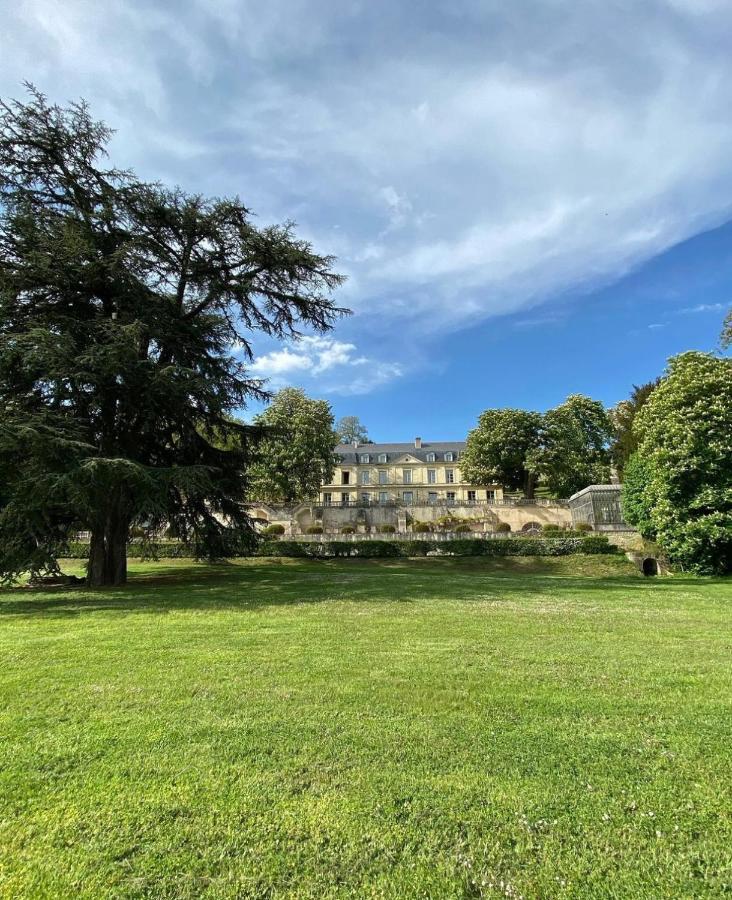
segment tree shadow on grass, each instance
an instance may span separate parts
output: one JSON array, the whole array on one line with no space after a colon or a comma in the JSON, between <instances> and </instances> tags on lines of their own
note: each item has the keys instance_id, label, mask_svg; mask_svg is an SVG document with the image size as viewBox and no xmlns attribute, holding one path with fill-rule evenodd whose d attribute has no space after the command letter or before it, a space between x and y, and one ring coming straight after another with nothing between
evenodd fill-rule
<instances>
[{"instance_id":1,"label":"tree shadow on grass","mask_svg":"<svg viewBox=\"0 0 732 900\"><path fill-rule=\"evenodd\" d=\"M436 560L270 560L264 561L248 560L246 564L218 563L209 566L159 563L153 570L133 573L128 586L102 589L57 588L40 591L21 588L0 592L0 616L33 617L77 617L84 614L109 612L162 614L194 610L252 612L269 607L307 606L337 601L376 604L407 604L432 601L485 602L497 603L535 598L558 602L592 596L594 601L661 600L679 588L702 590L707 586L725 583L720 579L700 579L689 576L648 580L629 575L597 577L558 574L556 564L538 559L518 570L513 566L492 566L483 560L449 558Z\"/></svg>"}]
</instances>

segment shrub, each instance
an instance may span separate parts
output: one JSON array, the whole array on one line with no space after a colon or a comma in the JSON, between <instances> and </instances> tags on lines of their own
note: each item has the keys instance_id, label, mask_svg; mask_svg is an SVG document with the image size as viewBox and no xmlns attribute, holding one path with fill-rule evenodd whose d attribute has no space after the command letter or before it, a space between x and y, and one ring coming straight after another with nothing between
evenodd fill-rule
<instances>
[{"instance_id":1,"label":"shrub","mask_svg":"<svg viewBox=\"0 0 732 900\"><path fill-rule=\"evenodd\" d=\"M127 546L127 555L129 559L169 559L186 558L193 559L199 557L196 546L179 541L145 541L133 540ZM251 555L256 546L256 538L247 532L240 535L232 535L224 539L219 554L219 558L229 558ZM67 545L62 554L65 558L85 560L89 558L89 542L73 541Z\"/></svg>"},{"instance_id":2,"label":"shrub","mask_svg":"<svg viewBox=\"0 0 732 900\"><path fill-rule=\"evenodd\" d=\"M330 541L321 546L325 555L338 558L351 556L354 548L356 545L350 542L334 541Z\"/></svg>"},{"instance_id":3,"label":"shrub","mask_svg":"<svg viewBox=\"0 0 732 900\"><path fill-rule=\"evenodd\" d=\"M383 541L376 540L361 542L351 545L355 551L354 555L363 558L390 558L400 556L400 542L394 541Z\"/></svg>"},{"instance_id":4,"label":"shrub","mask_svg":"<svg viewBox=\"0 0 732 900\"><path fill-rule=\"evenodd\" d=\"M511 532L511 528L510 524L503 522L498 522L495 528L495 532L502 533L507 533Z\"/></svg>"},{"instance_id":5,"label":"shrub","mask_svg":"<svg viewBox=\"0 0 732 900\"><path fill-rule=\"evenodd\" d=\"M282 524L274 523L267 526L262 530L262 534L266 536L274 537L282 535L285 533L285 528Z\"/></svg>"},{"instance_id":6,"label":"shrub","mask_svg":"<svg viewBox=\"0 0 732 900\"><path fill-rule=\"evenodd\" d=\"M340 533L346 535L354 534L355 530L353 526L347 525L345 526L344 526L340 529Z\"/></svg>"},{"instance_id":7,"label":"shrub","mask_svg":"<svg viewBox=\"0 0 732 900\"><path fill-rule=\"evenodd\" d=\"M429 524L424 522L417 522L413 527L413 532L418 533L431 533L431 528Z\"/></svg>"},{"instance_id":8,"label":"shrub","mask_svg":"<svg viewBox=\"0 0 732 900\"><path fill-rule=\"evenodd\" d=\"M588 554L608 554L620 552L618 548L610 544L608 538L603 535L591 535L580 538L580 552Z\"/></svg>"},{"instance_id":9,"label":"shrub","mask_svg":"<svg viewBox=\"0 0 732 900\"><path fill-rule=\"evenodd\" d=\"M437 543L433 541L421 540L414 540L412 541L404 541L399 543L400 554L405 557L424 557L431 551L436 550Z\"/></svg>"},{"instance_id":10,"label":"shrub","mask_svg":"<svg viewBox=\"0 0 732 900\"><path fill-rule=\"evenodd\" d=\"M592 524L585 522L580 522L574 525L574 531L581 533L593 532Z\"/></svg>"},{"instance_id":11,"label":"shrub","mask_svg":"<svg viewBox=\"0 0 732 900\"><path fill-rule=\"evenodd\" d=\"M463 523L458 525L454 528L455 533L470 533L472 530L470 525Z\"/></svg>"},{"instance_id":12,"label":"shrub","mask_svg":"<svg viewBox=\"0 0 732 900\"><path fill-rule=\"evenodd\" d=\"M313 525L306 528L306 534L315 535L323 535L323 527L318 525Z\"/></svg>"},{"instance_id":13,"label":"shrub","mask_svg":"<svg viewBox=\"0 0 732 900\"><path fill-rule=\"evenodd\" d=\"M376 540L357 542L329 541L321 543L290 541L279 541L261 542L257 555L306 558L347 557L372 558L389 558L423 556L434 550L463 557L518 556L563 556L575 553L598 554L609 554L619 552L604 535L593 535L581 537L570 537L566 536L542 538L513 537L500 540L465 538L442 541L416 540L410 541Z\"/></svg>"},{"instance_id":14,"label":"shrub","mask_svg":"<svg viewBox=\"0 0 732 900\"><path fill-rule=\"evenodd\" d=\"M563 529L557 524L551 523L547 523L542 526L542 532L547 534L560 532Z\"/></svg>"},{"instance_id":15,"label":"shrub","mask_svg":"<svg viewBox=\"0 0 732 900\"><path fill-rule=\"evenodd\" d=\"M384 534L392 534L396 532L396 526L388 524L384 524L377 527L377 532Z\"/></svg>"},{"instance_id":16,"label":"shrub","mask_svg":"<svg viewBox=\"0 0 732 900\"><path fill-rule=\"evenodd\" d=\"M259 544L257 555L262 556L297 557L304 557L307 555L306 550L309 545L296 541L265 541Z\"/></svg>"}]
</instances>

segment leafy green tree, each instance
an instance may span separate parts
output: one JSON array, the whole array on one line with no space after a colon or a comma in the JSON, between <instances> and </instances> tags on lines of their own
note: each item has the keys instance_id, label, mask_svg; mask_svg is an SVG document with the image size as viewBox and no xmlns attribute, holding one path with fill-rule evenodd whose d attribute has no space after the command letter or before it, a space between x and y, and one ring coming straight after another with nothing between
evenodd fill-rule
<instances>
[{"instance_id":1,"label":"leafy green tree","mask_svg":"<svg viewBox=\"0 0 732 900\"><path fill-rule=\"evenodd\" d=\"M647 489L650 478L650 471L646 461L636 451L628 460L624 469L621 500L624 518L627 523L632 525L646 538L655 540L656 536L650 501L650 495Z\"/></svg>"},{"instance_id":2,"label":"leafy green tree","mask_svg":"<svg viewBox=\"0 0 732 900\"><path fill-rule=\"evenodd\" d=\"M310 399L301 389L285 388L276 394L267 409L255 418L255 422L265 433L257 448L257 458L251 468L251 497L256 500L287 504L316 497L323 482L332 480L337 459L334 452L338 439L330 406L326 401Z\"/></svg>"},{"instance_id":3,"label":"leafy green tree","mask_svg":"<svg viewBox=\"0 0 732 900\"><path fill-rule=\"evenodd\" d=\"M359 444L369 442L368 432L357 416L345 416L340 419L336 428L337 433L340 441L345 444L351 444L357 441Z\"/></svg>"},{"instance_id":4,"label":"leafy green tree","mask_svg":"<svg viewBox=\"0 0 732 900\"><path fill-rule=\"evenodd\" d=\"M675 563L702 574L724 574L732 571L732 360L698 352L688 352L670 359L666 375L640 412L634 425L640 446L634 458L633 477L625 486L624 509L629 522L657 540Z\"/></svg>"},{"instance_id":5,"label":"leafy green tree","mask_svg":"<svg viewBox=\"0 0 732 900\"><path fill-rule=\"evenodd\" d=\"M68 537L76 530L90 530L89 584L122 584L126 578L126 546L131 526L158 527L167 522L202 554L218 555L231 535L247 530L248 463L254 430L231 419L232 413L263 393L261 383L247 375L251 331L261 331L279 338L297 335L300 323L324 332L342 312L329 297L342 278L332 271L333 258L318 255L294 234L292 225L255 228L246 207L236 198L212 200L144 182L103 162L111 131L93 118L84 102L60 109L31 87L28 102L0 100L0 575L8 579L24 570L51 570Z\"/></svg>"},{"instance_id":6,"label":"leafy green tree","mask_svg":"<svg viewBox=\"0 0 732 900\"><path fill-rule=\"evenodd\" d=\"M640 386L634 385L630 397L626 400L620 402L612 409L610 414L613 425L614 435L612 447L612 459L618 473L622 478L626 464L638 446L638 440L633 430L633 424L638 413L660 382L660 378Z\"/></svg>"},{"instance_id":7,"label":"leafy green tree","mask_svg":"<svg viewBox=\"0 0 732 900\"><path fill-rule=\"evenodd\" d=\"M546 412L543 417L537 447L529 452L526 466L543 481L554 496L567 497L590 484L607 482L610 474L610 454L609 447L612 435L612 425L607 412L601 403L583 395L577 394L569 396L563 404Z\"/></svg>"},{"instance_id":8,"label":"leafy green tree","mask_svg":"<svg viewBox=\"0 0 732 900\"><path fill-rule=\"evenodd\" d=\"M487 409L480 415L477 427L469 433L465 450L462 457L462 471L465 479L473 483L482 484L496 482L511 490L522 490L527 498L533 498L535 487L535 474L527 467L527 458L530 452L536 449L542 418L539 413L518 409Z\"/></svg>"}]
</instances>

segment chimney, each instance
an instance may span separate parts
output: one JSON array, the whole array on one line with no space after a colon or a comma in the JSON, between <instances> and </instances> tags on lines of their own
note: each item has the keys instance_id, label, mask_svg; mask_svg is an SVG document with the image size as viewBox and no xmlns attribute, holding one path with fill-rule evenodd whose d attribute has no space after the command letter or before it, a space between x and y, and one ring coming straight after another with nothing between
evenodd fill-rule
<instances>
[{"instance_id":1,"label":"chimney","mask_svg":"<svg viewBox=\"0 0 732 900\"><path fill-rule=\"evenodd\" d=\"M422 445L422 441L421 437L416 437L414 441L415 450L416 449L421 449Z\"/></svg>"}]
</instances>

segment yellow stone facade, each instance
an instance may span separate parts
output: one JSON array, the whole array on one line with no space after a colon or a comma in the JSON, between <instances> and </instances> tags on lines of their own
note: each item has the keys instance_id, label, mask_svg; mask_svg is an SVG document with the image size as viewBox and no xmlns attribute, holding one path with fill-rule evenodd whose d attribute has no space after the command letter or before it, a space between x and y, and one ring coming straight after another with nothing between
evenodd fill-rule
<instances>
[{"instance_id":1,"label":"yellow stone facade","mask_svg":"<svg viewBox=\"0 0 732 900\"><path fill-rule=\"evenodd\" d=\"M503 487L497 484L475 485L463 480L460 461L465 442L423 442L418 437L412 444L376 444L340 445L335 450L340 460L331 483L322 485L319 502L324 505L413 505L432 504L479 505L503 499Z\"/></svg>"}]
</instances>

